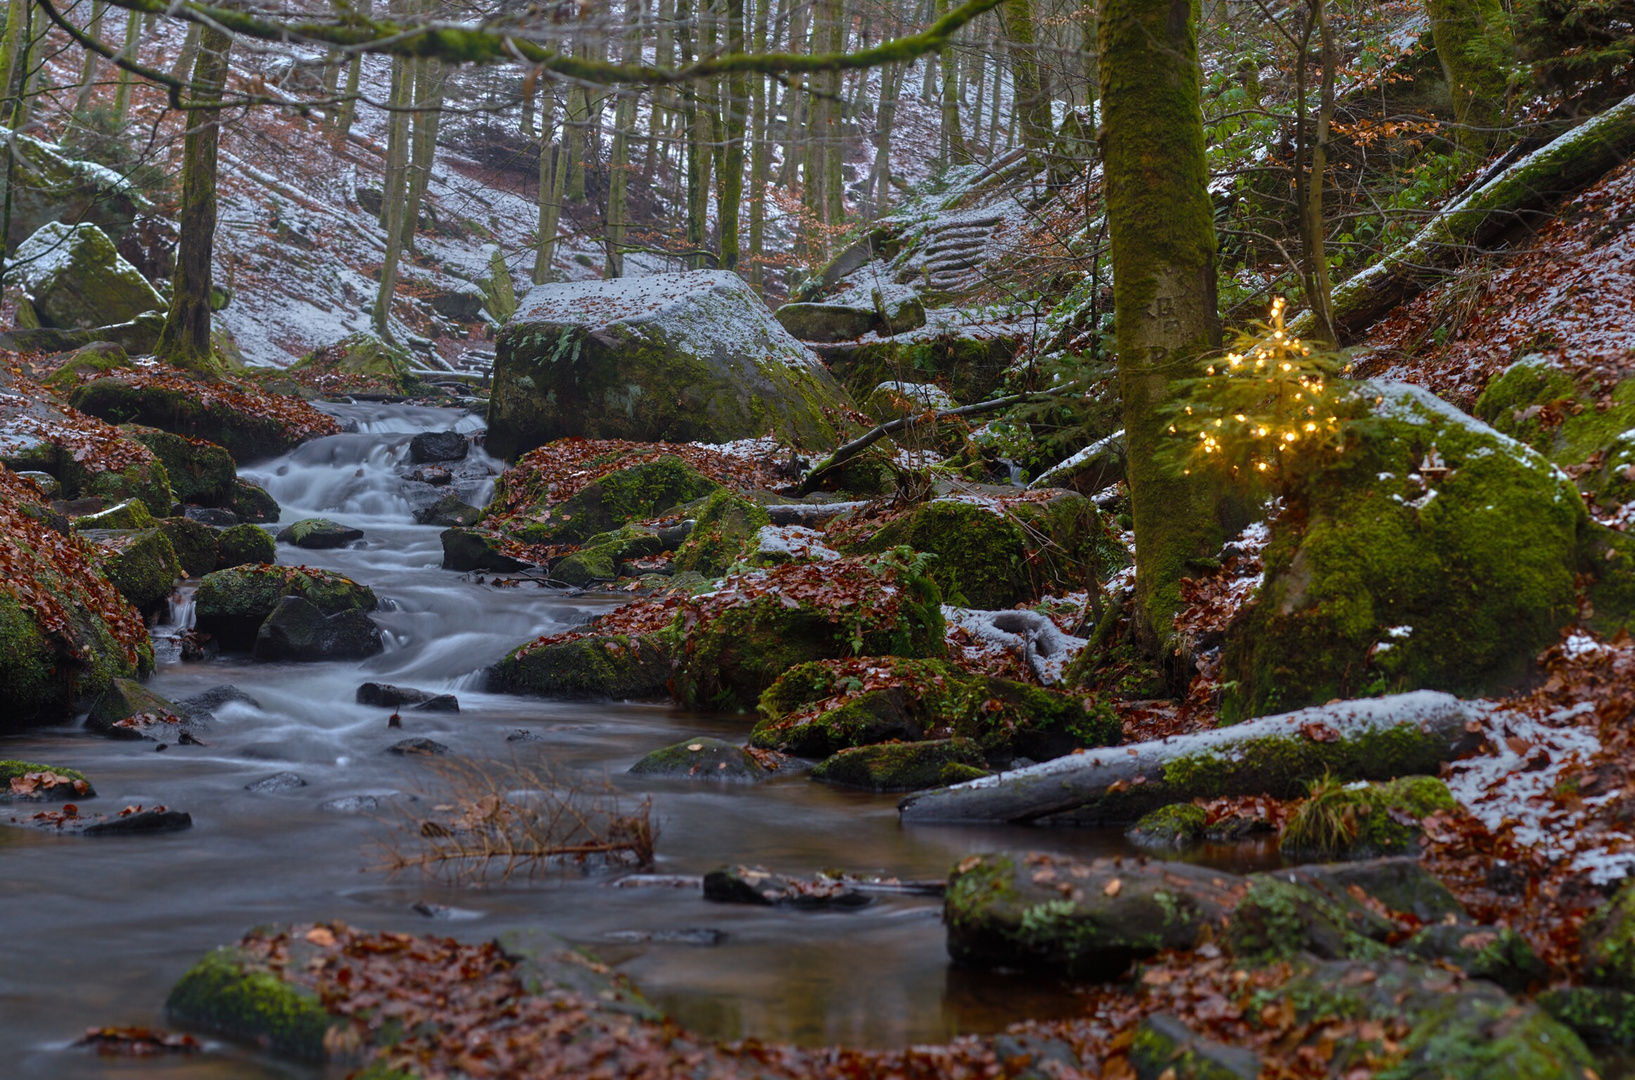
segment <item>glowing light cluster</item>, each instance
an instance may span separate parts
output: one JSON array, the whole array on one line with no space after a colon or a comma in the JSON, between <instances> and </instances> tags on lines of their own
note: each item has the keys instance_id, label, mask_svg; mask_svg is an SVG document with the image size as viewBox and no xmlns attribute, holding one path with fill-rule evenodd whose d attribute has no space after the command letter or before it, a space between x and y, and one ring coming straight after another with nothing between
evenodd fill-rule
<instances>
[{"instance_id":1,"label":"glowing light cluster","mask_svg":"<svg viewBox=\"0 0 1635 1080\"><path fill-rule=\"evenodd\" d=\"M1279 297L1272 305L1269 322L1254 324L1234 342L1232 349L1206 366L1203 376L1191 382L1185 402L1174 416L1168 432L1191 442L1183 472L1196 467L1221 468L1236 476L1277 473L1290 463L1293 456L1338 446L1347 387L1335 384L1335 376L1349 372L1337 356L1290 335L1284 327L1285 301Z\"/></svg>"}]
</instances>

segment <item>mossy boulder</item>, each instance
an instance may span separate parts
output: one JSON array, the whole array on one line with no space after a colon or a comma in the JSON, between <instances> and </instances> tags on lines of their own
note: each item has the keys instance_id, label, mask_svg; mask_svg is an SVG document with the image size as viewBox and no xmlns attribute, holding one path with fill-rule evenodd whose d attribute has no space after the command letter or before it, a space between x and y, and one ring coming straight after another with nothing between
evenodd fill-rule
<instances>
[{"instance_id":1,"label":"mossy boulder","mask_svg":"<svg viewBox=\"0 0 1635 1080\"><path fill-rule=\"evenodd\" d=\"M610 634L588 636L560 642L537 642L519 647L488 670L489 692L552 698L600 699L649 699L665 696L671 673L671 644L663 635L635 635Z\"/></svg>"},{"instance_id":2,"label":"mossy boulder","mask_svg":"<svg viewBox=\"0 0 1635 1080\"><path fill-rule=\"evenodd\" d=\"M375 610L378 602L373 590L332 572L313 568L260 565L219 570L203 578L195 595L196 626L200 631L214 635L224 650L251 651L260 627L285 596L299 596L312 603L324 616L350 611L367 612Z\"/></svg>"},{"instance_id":3,"label":"mossy boulder","mask_svg":"<svg viewBox=\"0 0 1635 1080\"><path fill-rule=\"evenodd\" d=\"M790 444L827 448L841 433L833 418L851 406L845 392L818 359L787 333L738 274L720 270L541 285L529 292L497 338L487 448L505 459L561 437L621 438L647 442L726 442L773 432Z\"/></svg>"},{"instance_id":4,"label":"mossy boulder","mask_svg":"<svg viewBox=\"0 0 1635 1080\"><path fill-rule=\"evenodd\" d=\"M1587 920L1582 931L1580 953L1584 980L1591 985L1635 992L1635 879L1626 879L1614 895Z\"/></svg>"},{"instance_id":5,"label":"mossy boulder","mask_svg":"<svg viewBox=\"0 0 1635 1080\"><path fill-rule=\"evenodd\" d=\"M237 515L242 523L274 523L279 520L281 509L275 499L260 487L242 479L237 479L234 485L232 496L227 508Z\"/></svg>"},{"instance_id":6,"label":"mossy boulder","mask_svg":"<svg viewBox=\"0 0 1635 1080\"><path fill-rule=\"evenodd\" d=\"M271 564L277 561L276 546L273 536L258 525L243 523L223 529L216 537L216 551L219 568L226 569L249 565Z\"/></svg>"},{"instance_id":7,"label":"mossy boulder","mask_svg":"<svg viewBox=\"0 0 1635 1080\"><path fill-rule=\"evenodd\" d=\"M665 545L654 529L628 525L617 530L593 536L576 552L551 565L550 574L551 580L574 587L584 587L597 582L611 581L619 576L621 566L627 561L653 556L665 550Z\"/></svg>"},{"instance_id":8,"label":"mossy boulder","mask_svg":"<svg viewBox=\"0 0 1635 1080\"><path fill-rule=\"evenodd\" d=\"M456 493L448 492L431 505L415 510L416 523L444 528L453 527L470 527L476 525L483 518L483 511L465 501Z\"/></svg>"},{"instance_id":9,"label":"mossy boulder","mask_svg":"<svg viewBox=\"0 0 1635 1080\"><path fill-rule=\"evenodd\" d=\"M347 376L346 388L357 389L360 383L390 393L401 394L416 381L411 373L413 362L408 351L388 343L373 333L361 332L349 336L336 343L316 349L297 360L288 370L323 375Z\"/></svg>"},{"instance_id":10,"label":"mossy boulder","mask_svg":"<svg viewBox=\"0 0 1635 1080\"><path fill-rule=\"evenodd\" d=\"M80 515L73 520L74 527L79 530L133 530L153 527L156 523L156 518L143 501L131 499L89 514Z\"/></svg>"},{"instance_id":11,"label":"mossy boulder","mask_svg":"<svg viewBox=\"0 0 1635 1080\"><path fill-rule=\"evenodd\" d=\"M996 677L967 674L939 659L867 658L805 662L787 671L762 694L757 706L763 718L752 731L751 744L808 757L828 757L850 747L897 741L956 738L975 741L986 759L1005 762L1018 755L1040 761L1070 753L1078 747L1117 744L1122 728L1115 713L1091 699Z\"/></svg>"},{"instance_id":12,"label":"mossy boulder","mask_svg":"<svg viewBox=\"0 0 1635 1080\"><path fill-rule=\"evenodd\" d=\"M218 532L209 526L185 517L171 517L159 520L158 526L170 543L185 574L189 577L201 577L217 569L219 561Z\"/></svg>"},{"instance_id":13,"label":"mossy boulder","mask_svg":"<svg viewBox=\"0 0 1635 1080\"><path fill-rule=\"evenodd\" d=\"M822 761L813 769L812 778L825 782L879 792L913 791L944 784L953 776L960 781L986 774L986 762L980 747L973 739L951 738L907 743L897 742L847 748Z\"/></svg>"},{"instance_id":14,"label":"mossy boulder","mask_svg":"<svg viewBox=\"0 0 1635 1080\"><path fill-rule=\"evenodd\" d=\"M265 959L238 947L225 947L209 953L183 976L167 997L164 1010L172 1022L237 1041L255 1044L277 1054L305 1061L320 1062L326 1059L326 1035L332 1026L339 1027L343 1022L327 1013L316 993L281 977L266 965Z\"/></svg>"},{"instance_id":15,"label":"mossy boulder","mask_svg":"<svg viewBox=\"0 0 1635 1080\"><path fill-rule=\"evenodd\" d=\"M720 490L713 494L697 513L694 528L675 555L674 566L677 571L694 571L709 577L717 576L742 559L752 548L761 528L771 525L770 516L764 508L730 491Z\"/></svg>"},{"instance_id":16,"label":"mossy boulder","mask_svg":"<svg viewBox=\"0 0 1635 1080\"><path fill-rule=\"evenodd\" d=\"M103 573L137 609L145 614L155 613L175 587L178 578L186 577L186 573L164 530L156 525L147 528L127 530L81 530L82 534L96 545L99 563Z\"/></svg>"},{"instance_id":17,"label":"mossy boulder","mask_svg":"<svg viewBox=\"0 0 1635 1080\"><path fill-rule=\"evenodd\" d=\"M820 344L812 346L856 397L864 400L880 382L898 379L905 371L947 387L952 397L959 403L972 403L988 398L999 389L1024 337L1012 327L951 325L939 318L938 323L882 340Z\"/></svg>"},{"instance_id":18,"label":"mossy boulder","mask_svg":"<svg viewBox=\"0 0 1635 1080\"><path fill-rule=\"evenodd\" d=\"M302 403L263 394L253 387L200 382L180 378L159 380L118 372L84 382L69 395L72 407L115 425L137 424L211 442L224 448L240 465L281 455L307 439L338 430L337 424Z\"/></svg>"},{"instance_id":19,"label":"mossy boulder","mask_svg":"<svg viewBox=\"0 0 1635 1080\"><path fill-rule=\"evenodd\" d=\"M1383 782L1360 781L1352 784L1318 782L1290 818L1280 840L1280 849L1285 855L1299 858L1362 859L1407 853L1423 832L1418 823L1435 812L1456 812L1458 805L1442 780L1427 776L1411 776Z\"/></svg>"},{"instance_id":20,"label":"mossy boulder","mask_svg":"<svg viewBox=\"0 0 1635 1080\"><path fill-rule=\"evenodd\" d=\"M1540 993L1536 1000L1539 1007L1572 1030L1588 1043L1604 1045L1623 1046L1635 1045L1635 992L1583 986L1557 986Z\"/></svg>"},{"instance_id":21,"label":"mossy boulder","mask_svg":"<svg viewBox=\"0 0 1635 1080\"><path fill-rule=\"evenodd\" d=\"M1509 927L1483 926L1457 921L1438 923L1422 928L1404 944L1403 949L1411 957L1428 962L1442 962L1454 966L1473 978L1487 979L1514 994L1525 994L1531 986L1544 984L1551 973L1526 938Z\"/></svg>"},{"instance_id":22,"label":"mossy boulder","mask_svg":"<svg viewBox=\"0 0 1635 1080\"><path fill-rule=\"evenodd\" d=\"M504 553L502 539L494 533L474 528L453 527L443 531L439 536L443 550L442 569L464 572L483 570L506 572L525 569L529 564Z\"/></svg>"},{"instance_id":23,"label":"mossy boulder","mask_svg":"<svg viewBox=\"0 0 1635 1080\"><path fill-rule=\"evenodd\" d=\"M1246 1048L1228 1046L1199 1036L1177 1018L1164 1013L1145 1017L1135 1029L1128 1051L1128 1060L1138 1080L1232 1080L1259 1080L1263 1065L1259 1055Z\"/></svg>"},{"instance_id":24,"label":"mossy boulder","mask_svg":"<svg viewBox=\"0 0 1635 1080\"><path fill-rule=\"evenodd\" d=\"M328 613L310 600L298 595L284 595L257 630L253 651L254 658L263 661L307 661L361 659L384 651L384 639L379 627L362 611L353 607Z\"/></svg>"},{"instance_id":25,"label":"mossy boulder","mask_svg":"<svg viewBox=\"0 0 1635 1080\"><path fill-rule=\"evenodd\" d=\"M127 350L113 342L98 341L78 349L45 380L45 384L61 393L68 393L83 380L96 377L119 368L131 367L131 362Z\"/></svg>"},{"instance_id":26,"label":"mossy boulder","mask_svg":"<svg viewBox=\"0 0 1635 1080\"><path fill-rule=\"evenodd\" d=\"M1266 576L1256 602L1229 632L1222 659L1225 716L1241 717L1374 692L1430 688L1475 695L1513 684L1577 611L1575 577L1586 510L1572 483L1542 456L1453 408L1419 387L1373 382L1363 390L1379 399L1370 416L1354 422L1355 443L1304 481L1290 510L1278 519L1264 557Z\"/></svg>"},{"instance_id":27,"label":"mossy boulder","mask_svg":"<svg viewBox=\"0 0 1635 1080\"><path fill-rule=\"evenodd\" d=\"M1005 609L1030 599L1034 593L1027 562L1028 547L1021 528L1006 516L976 503L943 499L924 504L905 517L892 522L852 550L876 552L902 545L935 555L927 571L950 603L985 610Z\"/></svg>"},{"instance_id":28,"label":"mossy boulder","mask_svg":"<svg viewBox=\"0 0 1635 1080\"><path fill-rule=\"evenodd\" d=\"M715 494L722 487L674 455L664 455L657 459L609 472L559 504L534 507L534 514L544 520L528 524L516 532L519 539L532 543L585 544L594 536L616 530L627 524L651 518Z\"/></svg>"},{"instance_id":29,"label":"mossy boulder","mask_svg":"<svg viewBox=\"0 0 1635 1080\"><path fill-rule=\"evenodd\" d=\"M852 655L938 657L946 651L940 591L909 552L891 552L877 559L849 559L810 565L786 565L737 580L737 586L683 602L681 617L687 629L672 682L678 700L688 708L744 711L754 707L763 692L788 670L807 661Z\"/></svg>"},{"instance_id":30,"label":"mossy boulder","mask_svg":"<svg viewBox=\"0 0 1635 1080\"><path fill-rule=\"evenodd\" d=\"M1395 1063L1382 1075L1418 1080L1486 1080L1493 1077L1515 1077L1530 1080L1580 1080L1593 1073L1594 1062L1579 1037L1536 1005L1516 1000L1487 980L1468 980L1444 968L1394 958L1374 961L1338 960L1317 964L1276 991L1273 1005L1291 1005L1297 1029L1326 1035L1322 1050L1332 1075L1344 1075L1365 1063L1391 1059ZM1346 1021L1338 1030L1326 1021Z\"/></svg>"},{"instance_id":31,"label":"mossy boulder","mask_svg":"<svg viewBox=\"0 0 1635 1080\"><path fill-rule=\"evenodd\" d=\"M83 536L65 535L49 524L49 513L39 506L40 490L0 468L0 540L9 552L8 576L0 582L0 702L0 731L66 720L73 714L77 697L95 697L115 679L152 671L154 661L151 642L138 611L97 569L98 552Z\"/></svg>"},{"instance_id":32,"label":"mossy boulder","mask_svg":"<svg viewBox=\"0 0 1635 1080\"><path fill-rule=\"evenodd\" d=\"M206 440L189 438L158 429L136 425L126 425L122 430L136 441L147 447L163 462L173 495L180 502L202 506L217 507L229 504L235 495L236 464L226 449Z\"/></svg>"},{"instance_id":33,"label":"mossy boulder","mask_svg":"<svg viewBox=\"0 0 1635 1080\"><path fill-rule=\"evenodd\" d=\"M873 331L881 321L880 316L870 307L818 302L798 302L781 305L773 314L780 325L793 336L804 341L830 343L859 338ZM919 313L922 326L925 313L922 307Z\"/></svg>"},{"instance_id":34,"label":"mossy boulder","mask_svg":"<svg viewBox=\"0 0 1635 1080\"><path fill-rule=\"evenodd\" d=\"M114 680L94 701L86 721L86 729L100 734L118 738L139 739L144 737L147 728L159 725L172 718L179 722L188 711L133 679L120 678Z\"/></svg>"},{"instance_id":35,"label":"mossy boulder","mask_svg":"<svg viewBox=\"0 0 1635 1080\"><path fill-rule=\"evenodd\" d=\"M278 543L288 543L304 549L329 549L343 547L362 539L364 535L362 530L324 518L310 518L297 521L279 531L276 538Z\"/></svg>"},{"instance_id":36,"label":"mossy boulder","mask_svg":"<svg viewBox=\"0 0 1635 1080\"><path fill-rule=\"evenodd\" d=\"M0 760L0 803L18 800L43 801L65 801L96 796L96 792L83 773L76 770L45 764L16 760ZM45 774L39 779L29 781L30 774Z\"/></svg>"},{"instance_id":37,"label":"mossy boulder","mask_svg":"<svg viewBox=\"0 0 1635 1080\"><path fill-rule=\"evenodd\" d=\"M99 162L74 159L63 152L62 147L14 130L7 138L10 162L7 175L12 211L5 243L15 248L44 225L53 222L89 222L101 227L108 235L123 236L147 205L134 184Z\"/></svg>"},{"instance_id":38,"label":"mossy boulder","mask_svg":"<svg viewBox=\"0 0 1635 1080\"><path fill-rule=\"evenodd\" d=\"M934 383L915 383L889 379L880 383L869 394L863 405L863 410L877 422L885 423L910 416L922 414L929 410L944 410L954 408L956 403L946 391Z\"/></svg>"},{"instance_id":39,"label":"mossy boulder","mask_svg":"<svg viewBox=\"0 0 1635 1080\"><path fill-rule=\"evenodd\" d=\"M1189 848L1204 841L1207 825L1207 814L1203 807L1190 803L1178 803L1156 809L1143 816L1125 835L1137 847L1159 850Z\"/></svg>"},{"instance_id":40,"label":"mossy boulder","mask_svg":"<svg viewBox=\"0 0 1635 1080\"><path fill-rule=\"evenodd\" d=\"M949 955L957 967L1035 971L1093 980L1112 980L1128 969L1133 962L1164 949L1192 949L1209 938L1231 907L1234 889L1243 883L1236 875L1186 864L1107 859L1087 860L1041 854L1002 853L968 856L950 874L943 911Z\"/></svg>"},{"instance_id":41,"label":"mossy boulder","mask_svg":"<svg viewBox=\"0 0 1635 1080\"><path fill-rule=\"evenodd\" d=\"M698 738L683 741L648 754L635 763L629 770L630 774L646 778L731 782L756 782L770 775L766 768L741 746L715 738Z\"/></svg>"},{"instance_id":42,"label":"mossy boulder","mask_svg":"<svg viewBox=\"0 0 1635 1080\"><path fill-rule=\"evenodd\" d=\"M128 322L140 314L164 308L164 300L135 267L118 254L112 239L93 223L69 225L51 221L18 246L12 257L17 283L28 293L42 326L62 329L93 328Z\"/></svg>"}]
</instances>

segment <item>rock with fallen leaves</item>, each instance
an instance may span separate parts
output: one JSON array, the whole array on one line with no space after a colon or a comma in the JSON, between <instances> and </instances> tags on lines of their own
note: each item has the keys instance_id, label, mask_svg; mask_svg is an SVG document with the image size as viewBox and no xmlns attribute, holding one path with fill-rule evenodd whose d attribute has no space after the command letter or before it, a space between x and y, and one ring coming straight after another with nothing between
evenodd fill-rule
<instances>
[{"instance_id":1,"label":"rock with fallen leaves","mask_svg":"<svg viewBox=\"0 0 1635 1080\"><path fill-rule=\"evenodd\" d=\"M716 902L815 909L826 908L854 908L867 905L872 898L841 877L822 874L810 879L802 879L768 871L763 868L740 865L720 868L703 876L704 899Z\"/></svg>"},{"instance_id":2,"label":"rock with fallen leaves","mask_svg":"<svg viewBox=\"0 0 1635 1080\"><path fill-rule=\"evenodd\" d=\"M1050 972L1089 980L1112 980L1136 962L1163 949L1189 949L1211 939L1245 887L1242 877L1188 864L1129 859L1082 860L1039 853L969 855L951 872L943 910L949 954L956 965L980 969L1002 968Z\"/></svg>"},{"instance_id":3,"label":"rock with fallen leaves","mask_svg":"<svg viewBox=\"0 0 1635 1080\"><path fill-rule=\"evenodd\" d=\"M46 524L45 494L37 485L0 466L0 700L6 701L0 728L14 729L42 723L61 723L71 716L79 698L100 694L116 678L145 673L153 668L152 644L139 613L99 569L101 559L94 545L78 534L64 534Z\"/></svg>"},{"instance_id":4,"label":"rock with fallen leaves","mask_svg":"<svg viewBox=\"0 0 1635 1080\"><path fill-rule=\"evenodd\" d=\"M877 556L781 567L729 576L713 591L681 602L677 627L682 637L671 686L678 701L690 709L749 710L783 673L804 662L852 655L938 657L945 651L940 591L925 573L923 558L904 548Z\"/></svg>"},{"instance_id":5,"label":"rock with fallen leaves","mask_svg":"<svg viewBox=\"0 0 1635 1080\"><path fill-rule=\"evenodd\" d=\"M820 762L812 771L813 778L828 783L878 792L912 791L969 779L988 774L987 762L974 739L950 738L916 742L892 742L844 749Z\"/></svg>"},{"instance_id":6,"label":"rock with fallen leaves","mask_svg":"<svg viewBox=\"0 0 1635 1080\"><path fill-rule=\"evenodd\" d=\"M763 718L751 734L752 745L808 757L824 758L849 748L896 741L957 738L973 740L988 761L1006 765L1018 755L1036 761L1058 758L1083 747L1115 744L1121 740L1120 723L1110 708L1095 699L992 676L968 674L944 660L870 656L805 662L787 672L762 694L757 706Z\"/></svg>"},{"instance_id":7,"label":"rock with fallen leaves","mask_svg":"<svg viewBox=\"0 0 1635 1080\"><path fill-rule=\"evenodd\" d=\"M96 792L84 775L76 770L30 762L13 760L0 760L0 802L23 800L30 801L65 801L76 798L93 798Z\"/></svg>"},{"instance_id":8,"label":"rock with fallen leaves","mask_svg":"<svg viewBox=\"0 0 1635 1080\"><path fill-rule=\"evenodd\" d=\"M488 670L488 689L492 692L551 698L634 700L651 699L666 695L671 672L672 642L664 632L630 634L614 632L603 634L562 636L560 640L545 639L519 647Z\"/></svg>"},{"instance_id":9,"label":"rock with fallen leaves","mask_svg":"<svg viewBox=\"0 0 1635 1080\"><path fill-rule=\"evenodd\" d=\"M156 614L186 572L165 531L156 525L138 529L83 529L80 533L94 544L102 574L144 615Z\"/></svg>"},{"instance_id":10,"label":"rock with fallen leaves","mask_svg":"<svg viewBox=\"0 0 1635 1080\"><path fill-rule=\"evenodd\" d=\"M661 779L736 782L757 782L771 775L757 758L742 746L712 738L700 738L685 741L651 752L640 759L629 770L630 774L650 779Z\"/></svg>"}]
</instances>

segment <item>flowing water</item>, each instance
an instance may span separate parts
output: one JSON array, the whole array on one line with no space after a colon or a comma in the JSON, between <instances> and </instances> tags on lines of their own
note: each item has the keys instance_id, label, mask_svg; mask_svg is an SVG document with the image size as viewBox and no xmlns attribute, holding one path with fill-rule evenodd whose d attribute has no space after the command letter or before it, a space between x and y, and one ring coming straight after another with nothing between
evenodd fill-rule
<instances>
[{"instance_id":1,"label":"flowing water","mask_svg":"<svg viewBox=\"0 0 1635 1080\"><path fill-rule=\"evenodd\" d=\"M215 1041L206 1056L148 1062L106 1061L66 1046L90 1024L161 1025L165 992L200 955L260 923L337 919L365 927L484 939L510 927L538 926L596 950L682 1023L709 1035L889 1047L996 1029L1021 1017L1069 1015L1075 1004L1069 987L956 971L948 966L936 899L888 896L857 912L817 913L708 904L695 889L612 888L609 876L575 876L463 889L373 871L374 845L391 832L381 815L335 810L371 795L385 808L425 788L426 764L386 752L402 737L429 736L467 759L548 758L554 767L607 775L634 798L651 795L659 831L657 873L698 875L724 863L757 863L794 874L836 868L916 879L939 878L966 852L1020 846L1090 855L1125 850L1118 835L1090 830L903 828L893 797L835 789L792 774L754 786L640 781L624 773L643 753L697 735L744 739L750 717L688 714L660 704L550 702L484 694L482 669L525 640L582 622L613 601L530 586L500 588L440 569L439 528L414 525L403 479L413 432L481 427L456 411L384 405L332 407L357 430L304 445L286 457L243 471L280 500L285 522L320 514L363 528L366 540L348 550L304 551L280 545L280 561L330 567L374 588L386 608L376 614L389 646L369 661L261 665L240 657L184 664L166 647L152 688L173 700L232 683L258 702L221 707L202 747L105 740L72 726L0 741L0 755L82 769L100 791L86 812L160 803L192 813L192 829L159 836L85 838L0 827L0 1078L318 1076ZM370 680L459 695L460 714L403 712L403 731L387 730L388 709L356 705L355 689ZM284 771L299 774L305 786L272 793L251 792L245 785ZM431 919L413 910L419 901L457 909L458 919ZM721 930L714 946L663 931ZM172 618L189 617L185 598ZM507 740L522 728L535 739Z\"/></svg>"}]
</instances>

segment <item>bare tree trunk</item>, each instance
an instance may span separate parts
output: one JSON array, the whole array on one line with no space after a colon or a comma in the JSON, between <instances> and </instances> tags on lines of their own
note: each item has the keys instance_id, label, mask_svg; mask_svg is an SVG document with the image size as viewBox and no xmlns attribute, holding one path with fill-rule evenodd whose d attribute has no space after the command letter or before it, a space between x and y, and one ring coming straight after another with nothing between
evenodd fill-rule
<instances>
[{"instance_id":1,"label":"bare tree trunk","mask_svg":"<svg viewBox=\"0 0 1635 1080\"><path fill-rule=\"evenodd\" d=\"M1325 0L1308 0L1306 24L1300 37L1300 53L1296 65L1296 107L1297 137L1295 175L1300 244L1300 273L1307 306L1316 326L1312 336L1331 345L1339 342L1333 325L1332 292L1325 248L1324 197L1323 192L1331 119L1334 106L1335 51ZM1316 116L1307 121L1310 40L1314 32L1319 37L1322 69L1320 95Z\"/></svg>"},{"instance_id":2,"label":"bare tree trunk","mask_svg":"<svg viewBox=\"0 0 1635 1080\"><path fill-rule=\"evenodd\" d=\"M752 96L750 185L748 196L749 227L749 256L748 281L758 292L762 290L764 275L763 258L768 177L770 166L769 113L769 83L765 76L757 73L751 79ZM750 0L754 4L750 49L758 55L768 50L768 19L770 0Z\"/></svg>"},{"instance_id":3,"label":"bare tree trunk","mask_svg":"<svg viewBox=\"0 0 1635 1080\"><path fill-rule=\"evenodd\" d=\"M128 115L133 81L133 73L121 68L118 73L113 114L113 122L116 128L122 127ZM120 57L128 62L138 59L141 31L141 12L131 11L127 16L125 37Z\"/></svg>"},{"instance_id":4,"label":"bare tree trunk","mask_svg":"<svg viewBox=\"0 0 1635 1080\"><path fill-rule=\"evenodd\" d=\"M1005 0L999 8L1011 61L1014 117L1020 121L1023 142L1031 157L1038 158L1041 165L1049 150L1054 130L1048 74L1040 63L1040 51L1037 46L1032 0Z\"/></svg>"},{"instance_id":5,"label":"bare tree trunk","mask_svg":"<svg viewBox=\"0 0 1635 1080\"><path fill-rule=\"evenodd\" d=\"M719 204L721 268L736 271L740 260L739 222L743 190L744 146L748 84L744 73L734 72L728 79L724 116L725 142ZM729 53L742 53L745 47L744 0L727 0L727 46Z\"/></svg>"},{"instance_id":6,"label":"bare tree trunk","mask_svg":"<svg viewBox=\"0 0 1635 1080\"><path fill-rule=\"evenodd\" d=\"M533 284L545 284L551 278L567 169L564 146L568 138L568 129L564 122L560 137L554 147L550 145L549 139L555 116L554 93L544 99L547 107L542 118L541 151L539 170L539 215L536 242L536 257L532 277Z\"/></svg>"},{"instance_id":7,"label":"bare tree trunk","mask_svg":"<svg viewBox=\"0 0 1635 1080\"><path fill-rule=\"evenodd\" d=\"M415 61L394 59L387 155L382 196L383 227L386 234L386 246L379 288L373 310L373 327L382 339L395 343L389 324L403 244L403 231L407 200L407 181L409 146L409 116L404 110L410 105Z\"/></svg>"},{"instance_id":8,"label":"bare tree trunk","mask_svg":"<svg viewBox=\"0 0 1635 1080\"><path fill-rule=\"evenodd\" d=\"M891 143L900 89L907 70L906 66L899 64L887 68L882 74L882 88L878 115L876 155L871 175L872 215L878 217L886 214L890 205L890 165Z\"/></svg>"},{"instance_id":9,"label":"bare tree trunk","mask_svg":"<svg viewBox=\"0 0 1635 1080\"><path fill-rule=\"evenodd\" d=\"M186 80L193 68L200 41L200 26L195 23L190 23L180 51L169 72L173 79Z\"/></svg>"},{"instance_id":10,"label":"bare tree trunk","mask_svg":"<svg viewBox=\"0 0 1635 1080\"><path fill-rule=\"evenodd\" d=\"M938 52L938 63L940 68L941 98L939 146L941 159L950 164L963 163L969 159L960 125L957 60L952 51L952 45L948 42ZM935 12L938 19L947 14L949 8L948 0L936 0Z\"/></svg>"},{"instance_id":11,"label":"bare tree trunk","mask_svg":"<svg viewBox=\"0 0 1635 1080\"><path fill-rule=\"evenodd\" d=\"M101 57L92 49L84 49L81 78L76 97L73 115L75 121L83 125L95 90L96 78ZM105 0L93 0L91 17L85 29L87 36L100 43L106 8Z\"/></svg>"},{"instance_id":12,"label":"bare tree trunk","mask_svg":"<svg viewBox=\"0 0 1635 1080\"><path fill-rule=\"evenodd\" d=\"M436 138L442 112L441 107L445 84L445 76L441 60L427 58L418 61L415 82L415 103L417 109L412 118L411 152L407 184L407 199L402 225L402 243L407 250L414 250L414 237L435 157Z\"/></svg>"},{"instance_id":13,"label":"bare tree trunk","mask_svg":"<svg viewBox=\"0 0 1635 1080\"><path fill-rule=\"evenodd\" d=\"M606 257L606 277L622 277L628 213L629 157L628 143L630 131L634 125L639 92L637 87L626 87L619 90L615 111L614 131L610 153L605 239ZM626 63L639 62L641 57L641 25L643 10L634 0L626 0L625 27L620 49L620 60Z\"/></svg>"},{"instance_id":14,"label":"bare tree trunk","mask_svg":"<svg viewBox=\"0 0 1635 1080\"><path fill-rule=\"evenodd\" d=\"M844 160L847 118L841 103L841 73L833 70L826 79L830 103L826 113L826 124L824 136L824 220L831 230L826 236L825 251L828 237L845 222ZM845 53L848 33L848 20L843 0L828 0L829 34L826 52L833 57Z\"/></svg>"},{"instance_id":15,"label":"bare tree trunk","mask_svg":"<svg viewBox=\"0 0 1635 1080\"><path fill-rule=\"evenodd\" d=\"M211 343L211 300L213 245L217 214L217 161L220 109L202 108L187 111L188 126L184 141L178 241L170 307L155 350L156 354L176 366L204 373L220 370ZM232 37L211 27L201 33L193 70L191 104L218 102L227 77Z\"/></svg>"}]
</instances>

